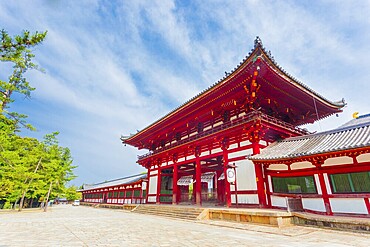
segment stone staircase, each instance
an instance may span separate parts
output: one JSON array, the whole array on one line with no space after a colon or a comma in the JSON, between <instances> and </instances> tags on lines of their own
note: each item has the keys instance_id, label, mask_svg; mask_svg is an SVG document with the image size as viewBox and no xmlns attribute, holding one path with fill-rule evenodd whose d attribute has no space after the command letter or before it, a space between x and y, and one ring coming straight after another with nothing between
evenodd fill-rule
<instances>
[{"instance_id":1,"label":"stone staircase","mask_svg":"<svg viewBox=\"0 0 370 247\"><path fill-rule=\"evenodd\" d=\"M137 213L154 215L173 218L191 220L196 220L198 216L202 213L204 209L202 208L183 206L175 205L177 206L167 205L155 205L145 204L141 204L136 207L136 208L132 210L132 212Z\"/></svg>"}]
</instances>

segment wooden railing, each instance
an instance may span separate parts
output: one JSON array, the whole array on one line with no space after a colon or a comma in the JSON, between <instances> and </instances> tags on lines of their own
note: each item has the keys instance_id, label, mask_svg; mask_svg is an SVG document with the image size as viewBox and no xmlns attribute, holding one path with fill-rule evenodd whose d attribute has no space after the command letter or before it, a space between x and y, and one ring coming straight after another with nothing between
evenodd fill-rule
<instances>
[{"instance_id":1,"label":"wooden railing","mask_svg":"<svg viewBox=\"0 0 370 247\"><path fill-rule=\"evenodd\" d=\"M150 156L167 150L183 144L188 143L206 136L208 136L221 131L247 123L252 121L256 119L259 119L268 123L272 124L276 126L282 127L287 129L298 134L308 134L308 131L297 127L293 125L263 113L259 111L253 111L245 115L229 121L217 126L205 131L198 133L197 134L171 144L157 149L146 154L142 155L138 155L138 160L144 159Z\"/></svg>"}]
</instances>

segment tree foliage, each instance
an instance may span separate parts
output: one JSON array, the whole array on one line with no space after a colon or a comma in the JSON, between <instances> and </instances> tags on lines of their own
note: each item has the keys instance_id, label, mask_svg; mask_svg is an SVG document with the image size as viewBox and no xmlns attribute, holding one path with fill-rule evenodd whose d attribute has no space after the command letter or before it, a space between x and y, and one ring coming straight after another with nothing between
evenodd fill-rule
<instances>
[{"instance_id":1,"label":"tree foliage","mask_svg":"<svg viewBox=\"0 0 370 247\"><path fill-rule=\"evenodd\" d=\"M0 78L0 112L17 123L22 125L27 128L32 130L34 128L25 122L26 115L21 114L14 112L8 112L7 110L9 103L13 102L13 93L19 93L28 98L30 97L32 91L35 90L30 84L25 75L26 72L31 69L40 69L32 60L35 56L30 49L40 44L45 38L47 33L46 31L41 33L37 32L32 34L28 31L23 31L22 35L17 35L13 38L4 30L0 30L0 61L6 63L10 63L13 69L12 72L7 79Z\"/></svg>"},{"instance_id":2,"label":"tree foliage","mask_svg":"<svg viewBox=\"0 0 370 247\"><path fill-rule=\"evenodd\" d=\"M13 63L13 71L7 80L0 80L0 207L9 207L18 203L22 209L23 204L32 204L32 202L40 202L45 200L48 193L53 198L67 192L66 183L76 177L73 174L72 156L69 149L64 147L59 146L57 136L58 132L46 135L42 141L33 138L20 136L18 131L21 126L32 129L32 127L25 122L25 115L7 111L9 104L14 101L12 96L15 91L28 97L34 89L24 75L28 69L38 69L38 66L32 62L34 55L30 49L43 41L47 32L31 34L27 30L13 38L8 35L3 29L0 33L0 61Z\"/></svg>"},{"instance_id":3,"label":"tree foliage","mask_svg":"<svg viewBox=\"0 0 370 247\"><path fill-rule=\"evenodd\" d=\"M0 111L4 110L8 103L12 102L11 96L15 91L26 96L26 97L30 97L31 91L36 90L30 84L24 75L29 69L38 69L38 66L31 61L35 56L30 49L41 43L45 39L47 32L30 34L30 31L25 31L20 35L16 35L13 39L5 30L1 30L0 35L1 44L0 45L0 61L5 62L10 62L13 66L13 71L7 80L0 80L0 91L2 95L2 99L0 101Z\"/></svg>"}]
</instances>

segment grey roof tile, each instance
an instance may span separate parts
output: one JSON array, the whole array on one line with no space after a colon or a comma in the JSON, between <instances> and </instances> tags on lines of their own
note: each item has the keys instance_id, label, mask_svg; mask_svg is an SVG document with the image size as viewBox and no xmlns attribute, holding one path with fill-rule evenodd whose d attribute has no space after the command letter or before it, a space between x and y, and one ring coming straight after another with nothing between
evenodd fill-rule
<instances>
[{"instance_id":1,"label":"grey roof tile","mask_svg":"<svg viewBox=\"0 0 370 247\"><path fill-rule=\"evenodd\" d=\"M309 135L289 138L276 142L262 150L260 154L249 157L252 160L271 160L292 158L323 153L351 149L361 147L370 147L370 114L352 120L338 128L333 130Z\"/></svg>"},{"instance_id":2,"label":"grey roof tile","mask_svg":"<svg viewBox=\"0 0 370 247\"><path fill-rule=\"evenodd\" d=\"M86 184L84 185L84 189L80 191L82 191L91 190L100 188L104 188L108 187L124 185L136 182L147 177L147 174L139 174L135 175L123 178L116 179L100 183L92 184L90 185Z\"/></svg>"}]
</instances>

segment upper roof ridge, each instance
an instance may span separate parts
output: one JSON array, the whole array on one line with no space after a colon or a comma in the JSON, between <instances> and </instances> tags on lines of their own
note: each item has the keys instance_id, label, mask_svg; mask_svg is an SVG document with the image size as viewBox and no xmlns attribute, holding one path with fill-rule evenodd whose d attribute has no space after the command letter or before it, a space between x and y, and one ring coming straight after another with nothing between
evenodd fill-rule
<instances>
[{"instance_id":1,"label":"upper roof ridge","mask_svg":"<svg viewBox=\"0 0 370 247\"><path fill-rule=\"evenodd\" d=\"M262 41L259 36L256 36L255 40L254 41L254 49L258 47L258 46L263 47Z\"/></svg>"}]
</instances>

